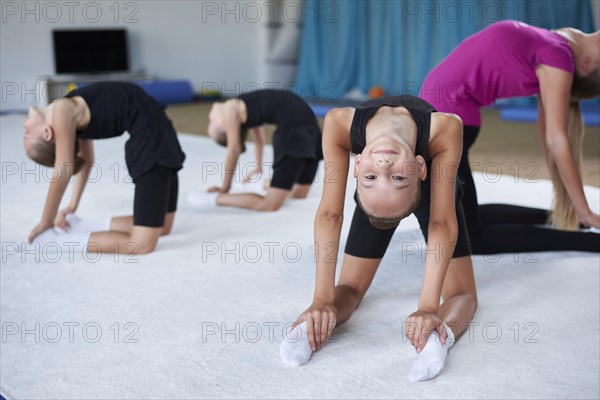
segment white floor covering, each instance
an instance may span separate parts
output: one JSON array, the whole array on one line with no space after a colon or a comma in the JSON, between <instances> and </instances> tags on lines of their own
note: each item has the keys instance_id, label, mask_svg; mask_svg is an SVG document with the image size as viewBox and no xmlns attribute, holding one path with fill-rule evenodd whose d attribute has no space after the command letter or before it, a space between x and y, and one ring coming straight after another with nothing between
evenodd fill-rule
<instances>
[{"instance_id":1,"label":"white floor covering","mask_svg":"<svg viewBox=\"0 0 600 400\"><path fill-rule=\"evenodd\" d=\"M2 340L0 344L0 394L10 399L145 399L290 398L373 399L423 398L484 399L515 398L596 399L600 398L599 349L599 296L600 256L575 252L506 255L473 258L480 305L471 327L450 352L444 371L432 382L410 383L407 375L417 354L403 338L402 320L416 308L422 276L422 252L401 251L422 246L421 234L413 217L399 228L368 294L349 322L341 326L333 339L302 368L288 368L281 364L278 352L283 330L311 301L314 286L313 239L313 219L320 197L323 173L307 199L290 201L277 213L262 214L235 209L197 210L186 201L185 195L219 181L212 171L221 167L225 151L203 138L180 134L187 160L180 174L180 196L177 220L172 235L162 238L155 253L144 256L88 256L79 249L56 256L50 252L22 253L13 251L39 220L51 175L27 160L21 146L21 116L1 117L2 190L0 196L2 258L0 273ZM133 185L125 181L123 138L95 143L101 178L87 186L78 214L82 218L128 214L132 212ZM481 203L502 201L546 208L551 203L549 182L530 183L510 177L498 178L491 167L487 176L476 175ZM600 190L586 187L586 193L594 211L600 208ZM354 205L348 190L343 242ZM251 146L241 162L252 161Z\"/></svg>"}]
</instances>

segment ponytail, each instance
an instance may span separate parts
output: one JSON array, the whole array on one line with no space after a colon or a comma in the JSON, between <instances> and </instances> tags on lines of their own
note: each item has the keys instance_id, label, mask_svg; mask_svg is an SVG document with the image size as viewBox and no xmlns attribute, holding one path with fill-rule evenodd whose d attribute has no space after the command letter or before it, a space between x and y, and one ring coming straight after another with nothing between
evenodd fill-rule
<instances>
[{"instance_id":1,"label":"ponytail","mask_svg":"<svg viewBox=\"0 0 600 400\"><path fill-rule=\"evenodd\" d=\"M553 207L549 219L549 223L555 228L565 230L579 230L579 220L574 206L560 177L558 169L554 160L549 159L549 171L553 184L554 194ZM584 126L579 106L579 102L572 102L569 107L568 124L568 138L571 151L580 176L582 172L582 145L584 133Z\"/></svg>"}]
</instances>

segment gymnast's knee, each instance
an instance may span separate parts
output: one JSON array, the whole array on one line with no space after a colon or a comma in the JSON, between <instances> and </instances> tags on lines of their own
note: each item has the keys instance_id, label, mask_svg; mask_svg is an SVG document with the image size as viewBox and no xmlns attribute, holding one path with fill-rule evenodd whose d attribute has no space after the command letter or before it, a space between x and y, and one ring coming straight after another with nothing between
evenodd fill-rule
<instances>
[{"instance_id":1,"label":"gymnast's knee","mask_svg":"<svg viewBox=\"0 0 600 400\"><path fill-rule=\"evenodd\" d=\"M134 232L130 237L130 242L124 247L125 251L132 255L134 254L139 255L152 253L156 248L159 238L160 232L155 231L150 233L148 232Z\"/></svg>"},{"instance_id":2,"label":"gymnast's knee","mask_svg":"<svg viewBox=\"0 0 600 400\"><path fill-rule=\"evenodd\" d=\"M134 251L134 254L141 254L139 255L152 253L156 248L158 240L146 239L147 240L143 240L136 242L136 251Z\"/></svg>"}]
</instances>

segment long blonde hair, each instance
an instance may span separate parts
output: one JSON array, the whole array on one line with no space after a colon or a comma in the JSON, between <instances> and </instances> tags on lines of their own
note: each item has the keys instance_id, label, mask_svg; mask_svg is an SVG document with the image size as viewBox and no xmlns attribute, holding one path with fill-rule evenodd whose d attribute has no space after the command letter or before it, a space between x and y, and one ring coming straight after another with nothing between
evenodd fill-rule
<instances>
[{"instance_id":1,"label":"long blonde hair","mask_svg":"<svg viewBox=\"0 0 600 400\"><path fill-rule=\"evenodd\" d=\"M580 77L575 74L571 90L571 102L569 106L568 119L568 139L572 155L580 175L582 174L582 147L585 128L580 109L579 100L582 99L596 97L600 95L600 72L597 68L596 70L584 77ZM568 194L565 186L560 177L558 169L554 160L550 158L548 161L549 172L553 183L554 194L553 207L549 217L549 223L554 227L558 229L569 230L578 230L580 225L576 210Z\"/></svg>"}]
</instances>

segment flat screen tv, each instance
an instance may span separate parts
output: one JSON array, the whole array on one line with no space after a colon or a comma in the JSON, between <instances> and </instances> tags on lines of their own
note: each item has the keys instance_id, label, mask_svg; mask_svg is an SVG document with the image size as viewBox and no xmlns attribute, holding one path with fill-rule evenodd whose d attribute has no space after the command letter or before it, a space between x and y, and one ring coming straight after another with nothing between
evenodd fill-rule
<instances>
[{"instance_id":1,"label":"flat screen tv","mask_svg":"<svg viewBox=\"0 0 600 400\"><path fill-rule=\"evenodd\" d=\"M53 42L55 61L55 69L57 74L68 73L95 74L113 72L123 72L129 70L128 59L127 36L125 29L95 29L91 30L53 30Z\"/></svg>"}]
</instances>

